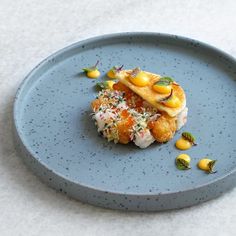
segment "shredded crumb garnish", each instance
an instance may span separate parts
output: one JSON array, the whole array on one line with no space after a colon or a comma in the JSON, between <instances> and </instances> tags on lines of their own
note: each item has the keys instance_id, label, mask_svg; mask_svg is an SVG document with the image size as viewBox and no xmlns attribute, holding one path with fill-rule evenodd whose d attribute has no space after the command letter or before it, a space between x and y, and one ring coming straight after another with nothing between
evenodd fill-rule
<instances>
[{"instance_id":1,"label":"shredded crumb garnish","mask_svg":"<svg viewBox=\"0 0 236 236\"><path fill-rule=\"evenodd\" d=\"M110 141L118 142L119 138L117 127L117 122L122 120L122 112L127 111L132 118L133 122L131 136L131 140L133 140L135 133L142 133L147 127L148 121L156 119L160 116L159 115L156 108L153 107L147 103L144 103L142 107L137 108L135 105L137 101L137 96L133 96L127 101L124 95L124 92L115 90L103 89L98 94L97 98L103 101L101 105L100 105L98 109L94 110L93 117L95 120L95 116L99 115L100 120L102 121L106 120L102 130L100 131L102 135Z\"/></svg>"}]
</instances>

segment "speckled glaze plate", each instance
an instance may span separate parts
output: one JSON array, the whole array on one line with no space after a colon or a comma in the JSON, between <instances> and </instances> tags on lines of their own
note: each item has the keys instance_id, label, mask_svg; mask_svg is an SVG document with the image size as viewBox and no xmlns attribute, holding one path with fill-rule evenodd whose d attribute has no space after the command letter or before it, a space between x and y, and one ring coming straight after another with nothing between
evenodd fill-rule
<instances>
[{"instance_id":1,"label":"speckled glaze plate","mask_svg":"<svg viewBox=\"0 0 236 236\"><path fill-rule=\"evenodd\" d=\"M154 33L123 33L98 37L79 42L63 49L47 58L32 71L23 82L17 93L14 106L14 115L15 135L17 146L24 160L31 169L47 183L54 188L84 202L108 208L137 211L154 211L181 208L203 202L218 196L235 185L236 175L236 134L236 62L232 57L217 49L200 42L177 36ZM170 76L180 83L186 92L189 111L188 122L182 131L191 131L197 138L198 146L186 151L192 158L192 169L187 171L180 171L175 166L175 158L180 152L174 146L176 139L180 136L180 132L167 144L159 145L155 143L145 150L140 149L133 144L125 145L110 143L98 135L94 123L91 119L90 103L96 95L94 88L95 83L105 79L105 74L112 66L122 64L127 68L139 66L143 69L152 72ZM217 160L216 168L218 173L210 174L198 170L196 165L199 159L206 156ZM99 59L102 78L95 80L88 79L81 73L81 68L94 64Z\"/></svg>"}]
</instances>

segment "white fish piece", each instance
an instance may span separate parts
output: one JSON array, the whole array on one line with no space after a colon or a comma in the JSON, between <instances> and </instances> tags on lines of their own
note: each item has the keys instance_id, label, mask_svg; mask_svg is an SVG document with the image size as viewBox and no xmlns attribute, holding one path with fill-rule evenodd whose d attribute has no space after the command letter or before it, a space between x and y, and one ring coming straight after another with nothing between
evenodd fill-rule
<instances>
[{"instance_id":1,"label":"white fish piece","mask_svg":"<svg viewBox=\"0 0 236 236\"><path fill-rule=\"evenodd\" d=\"M185 125L187 121L188 109L186 106L177 116L176 118L177 130L179 130Z\"/></svg>"},{"instance_id":2,"label":"white fish piece","mask_svg":"<svg viewBox=\"0 0 236 236\"><path fill-rule=\"evenodd\" d=\"M134 143L141 148L145 148L152 144L155 140L151 133L150 133L149 129L144 129L146 130L143 130L139 132L137 132L134 136Z\"/></svg>"},{"instance_id":3,"label":"white fish piece","mask_svg":"<svg viewBox=\"0 0 236 236\"><path fill-rule=\"evenodd\" d=\"M98 132L102 131L104 128L105 124L110 122L112 120L116 118L115 114L110 111L109 110L108 108L105 112L101 111L97 112L94 116L94 118L96 121L97 126L98 130Z\"/></svg>"}]
</instances>

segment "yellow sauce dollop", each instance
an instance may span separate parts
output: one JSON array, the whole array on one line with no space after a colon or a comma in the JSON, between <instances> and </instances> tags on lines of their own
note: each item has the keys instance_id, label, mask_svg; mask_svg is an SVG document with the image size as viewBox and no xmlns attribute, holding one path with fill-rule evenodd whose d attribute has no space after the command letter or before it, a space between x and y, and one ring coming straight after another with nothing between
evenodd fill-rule
<instances>
[{"instance_id":1,"label":"yellow sauce dollop","mask_svg":"<svg viewBox=\"0 0 236 236\"><path fill-rule=\"evenodd\" d=\"M149 79L146 73L142 71L140 71L135 77L131 77L129 78L130 82L137 86L142 87L146 86L149 82Z\"/></svg>"},{"instance_id":2,"label":"yellow sauce dollop","mask_svg":"<svg viewBox=\"0 0 236 236\"><path fill-rule=\"evenodd\" d=\"M116 77L114 71L112 69L107 72L107 76L112 79L115 79Z\"/></svg>"},{"instance_id":3,"label":"yellow sauce dollop","mask_svg":"<svg viewBox=\"0 0 236 236\"><path fill-rule=\"evenodd\" d=\"M86 75L87 75L87 77L91 78L95 79L93 78L97 78L101 75L100 74L99 70L95 69L97 70L88 71Z\"/></svg>"},{"instance_id":4,"label":"yellow sauce dollop","mask_svg":"<svg viewBox=\"0 0 236 236\"><path fill-rule=\"evenodd\" d=\"M180 100L179 99L179 98L174 95L172 95L171 98L170 98L164 102L163 103L164 105L171 108L175 108L180 106L181 104Z\"/></svg>"},{"instance_id":5,"label":"yellow sauce dollop","mask_svg":"<svg viewBox=\"0 0 236 236\"><path fill-rule=\"evenodd\" d=\"M190 156L186 154L180 154L177 158L177 159L181 159L185 161L189 164L191 160Z\"/></svg>"},{"instance_id":6,"label":"yellow sauce dollop","mask_svg":"<svg viewBox=\"0 0 236 236\"><path fill-rule=\"evenodd\" d=\"M186 150L191 148L192 147L192 143L187 140L183 138L181 138L177 140L175 144L176 148L177 148L181 150Z\"/></svg>"},{"instance_id":7,"label":"yellow sauce dollop","mask_svg":"<svg viewBox=\"0 0 236 236\"><path fill-rule=\"evenodd\" d=\"M171 92L172 86L170 85L160 85L157 83L153 85L153 90L159 93L164 94L169 94Z\"/></svg>"},{"instance_id":8,"label":"yellow sauce dollop","mask_svg":"<svg viewBox=\"0 0 236 236\"><path fill-rule=\"evenodd\" d=\"M105 82L107 83L107 87L112 90L113 90L113 85L116 83L114 81L108 80Z\"/></svg>"}]
</instances>

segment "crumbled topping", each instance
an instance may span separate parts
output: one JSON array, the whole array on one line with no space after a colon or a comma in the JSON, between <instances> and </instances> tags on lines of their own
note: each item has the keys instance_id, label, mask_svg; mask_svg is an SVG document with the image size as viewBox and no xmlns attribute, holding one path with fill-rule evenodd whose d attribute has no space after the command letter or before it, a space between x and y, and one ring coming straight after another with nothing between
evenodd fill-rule
<instances>
[{"instance_id":1,"label":"crumbled topping","mask_svg":"<svg viewBox=\"0 0 236 236\"><path fill-rule=\"evenodd\" d=\"M136 95L134 95L127 99L124 92L115 90L103 89L98 93L97 99L101 100L102 102L98 109L94 110L93 119L95 119L98 130L102 135L110 141L118 142L119 138L117 127L117 123L122 120L122 112L127 111L128 115L132 117L133 122L131 135L130 139L133 140L139 133L139 136L147 130L147 125L150 120L156 120L159 116L157 109L153 107L147 103L142 103L142 106L138 107L136 105L137 100L141 98Z\"/></svg>"}]
</instances>

